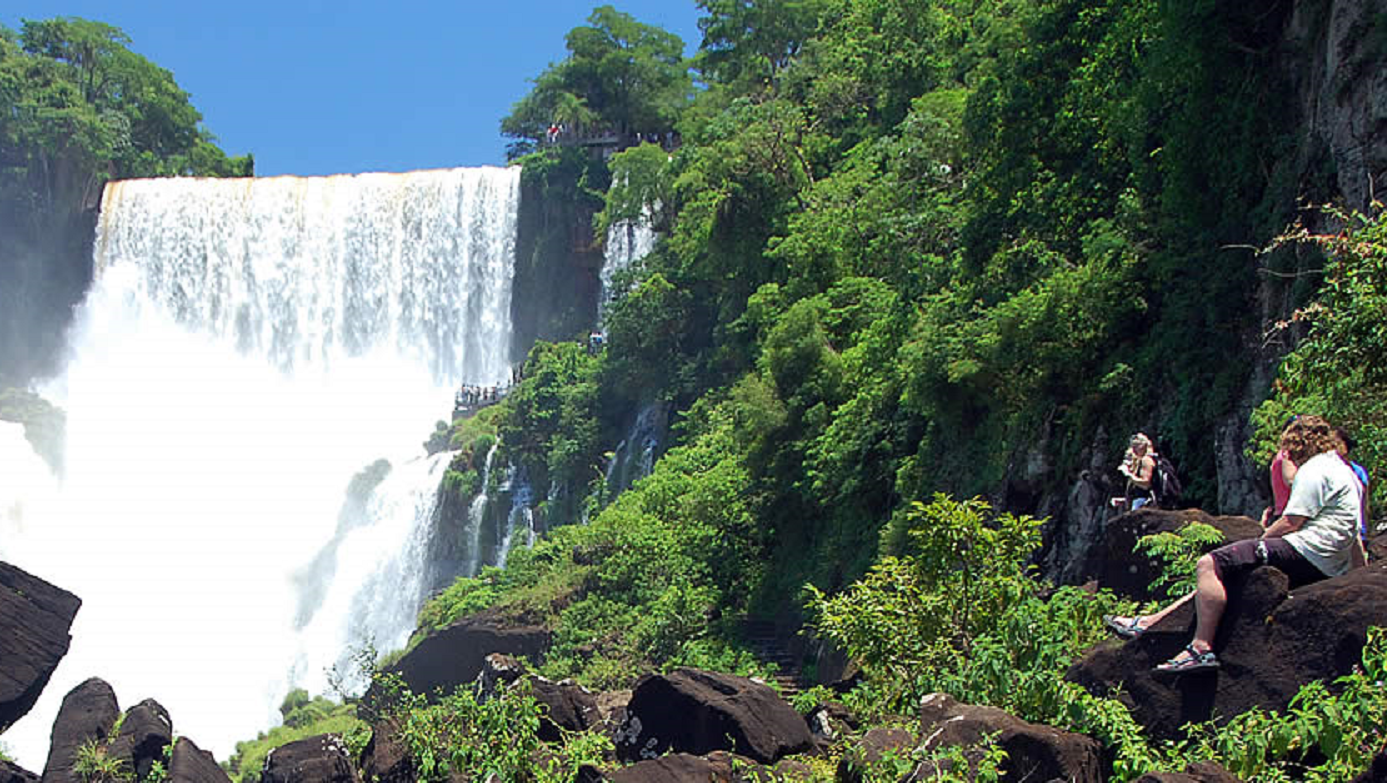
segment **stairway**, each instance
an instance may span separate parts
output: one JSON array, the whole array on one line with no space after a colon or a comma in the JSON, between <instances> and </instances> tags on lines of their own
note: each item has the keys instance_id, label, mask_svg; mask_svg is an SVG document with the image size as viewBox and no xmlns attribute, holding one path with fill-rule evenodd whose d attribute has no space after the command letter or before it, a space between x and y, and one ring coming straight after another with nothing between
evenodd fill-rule
<instances>
[{"instance_id":1,"label":"stairway","mask_svg":"<svg viewBox=\"0 0 1387 783\"><path fill-rule=\"evenodd\" d=\"M791 652L785 640L777 631L776 625L773 621L747 619L742 622L742 633L744 641L759 660L772 666L775 672L772 678L782 697L788 701L799 693L802 673L799 659Z\"/></svg>"}]
</instances>

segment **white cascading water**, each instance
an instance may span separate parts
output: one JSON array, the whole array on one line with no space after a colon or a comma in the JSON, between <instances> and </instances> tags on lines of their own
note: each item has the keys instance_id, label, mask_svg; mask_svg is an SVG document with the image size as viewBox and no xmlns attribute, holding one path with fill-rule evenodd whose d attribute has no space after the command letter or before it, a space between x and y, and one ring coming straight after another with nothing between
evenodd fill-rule
<instances>
[{"instance_id":1,"label":"white cascading water","mask_svg":"<svg viewBox=\"0 0 1387 783\"><path fill-rule=\"evenodd\" d=\"M653 248L658 236L650 226L648 216L634 221L622 221L609 227L604 244L604 262L599 275L601 285L598 320L602 321L607 308L615 296L614 281L617 274L645 257Z\"/></svg>"},{"instance_id":2,"label":"white cascading water","mask_svg":"<svg viewBox=\"0 0 1387 783\"><path fill-rule=\"evenodd\" d=\"M526 547L533 545L536 535L534 523L533 492L523 471L511 466L507 473L503 489L511 497L511 504L506 516L506 527L499 545L496 559L498 567L504 568L518 532L524 538Z\"/></svg>"},{"instance_id":3,"label":"white cascading water","mask_svg":"<svg viewBox=\"0 0 1387 783\"><path fill-rule=\"evenodd\" d=\"M480 482L480 489L470 504L468 518L468 535L469 545L466 575L474 575L479 571L482 564L481 539L489 498L490 475L494 457L499 446L499 439L491 445L486 456Z\"/></svg>"},{"instance_id":4,"label":"white cascading water","mask_svg":"<svg viewBox=\"0 0 1387 783\"><path fill-rule=\"evenodd\" d=\"M421 544L447 454L425 459L421 443L449 410L458 383L498 384L508 377L510 294L519 192L518 169L484 168L317 178L130 181L108 185L96 241L94 285L76 316L65 373L40 392L67 411L66 467L61 482L35 472L41 464L11 427L0 428L0 469L34 472L18 490L0 491L0 557L82 597L70 649L34 710L0 738L25 768L42 769L52 723L63 694L91 675L111 682L124 707L150 696L169 708L176 731L226 759L235 743L275 724L278 704L291 686L325 692L326 672L349 646L370 639L382 651L402 644L412 629L421 596ZM351 477L382 457L392 466L367 502L367 522L340 531L338 518ZM331 542L332 567L309 568ZM304 588L315 590L312 613L303 615ZM304 585L305 573L320 574L320 584Z\"/></svg>"}]
</instances>

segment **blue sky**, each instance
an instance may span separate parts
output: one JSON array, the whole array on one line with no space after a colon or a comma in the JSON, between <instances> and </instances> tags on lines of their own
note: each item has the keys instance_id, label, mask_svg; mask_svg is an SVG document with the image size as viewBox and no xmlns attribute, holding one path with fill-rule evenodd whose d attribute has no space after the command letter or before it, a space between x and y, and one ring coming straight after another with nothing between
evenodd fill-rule
<instances>
[{"instance_id":1,"label":"blue sky","mask_svg":"<svg viewBox=\"0 0 1387 783\"><path fill-rule=\"evenodd\" d=\"M563 34L583 22L600 0L406 0L363 2L350 0L241 0L233 3L202 0L2 0L0 24L17 29L21 20L74 15L115 25L132 37L131 49L172 72L228 154L254 153L258 175L317 175L371 171L396 171L503 163L505 142L498 130L500 118L531 88L528 80L565 55ZM695 0L609 0L616 9L681 36L690 55L699 41Z\"/></svg>"}]
</instances>

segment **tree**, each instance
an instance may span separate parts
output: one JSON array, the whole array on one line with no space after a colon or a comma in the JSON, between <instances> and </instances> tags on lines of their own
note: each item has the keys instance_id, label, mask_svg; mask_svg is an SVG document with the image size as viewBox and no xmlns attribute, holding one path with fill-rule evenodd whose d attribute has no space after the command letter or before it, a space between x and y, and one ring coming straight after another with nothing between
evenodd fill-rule
<instances>
[{"instance_id":1,"label":"tree","mask_svg":"<svg viewBox=\"0 0 1387 783\"><path fill-rule=\"evenodd\" d=\"M803 45L816 31L828 0L699 0L697 6L708 14L697 22L704 37L694 61L694 67L712 81L750 89L763 80L774 81L798 54Z\"/></svg>"},{"instance_id":2,"label":"tree","mask_svg":"<svg viewBox=\"0 0 1387 783\"><path fill-rule=\"evenodd\" d=\"M594 130L610 130L624 137L641 133L661 134L672 130L680 112L690 99L692 86L680 38L660 28L638 22L632 16L601 5L588 18L588 25L576 27L565 36L569 57L557 64L552 64L535 79L535 88L511 109L500 125L503 135L538 142L552 123L561 123L579 134Z\"/></svg>"}]
</instances>

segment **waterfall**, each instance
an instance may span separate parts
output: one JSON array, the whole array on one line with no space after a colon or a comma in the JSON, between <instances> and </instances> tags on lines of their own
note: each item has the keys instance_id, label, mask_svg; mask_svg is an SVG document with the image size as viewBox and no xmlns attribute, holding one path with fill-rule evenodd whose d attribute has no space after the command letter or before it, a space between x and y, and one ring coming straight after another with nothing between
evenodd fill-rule
<instances>
[{"instance_id":1,"label":"waterfall","mask_svg":"<svg viewBox=\"0 0 1387 783\"><path fill-rule=\"evenodd\" d=\"M650 474L668 430L669 405L663 401L644 404L636 414L628 434L616 447L605 472L605 500L608 504L636 481Z\"/></svg>"},{"instance_id":2,"label":"waterfall","mask_svg":"<svg viewBox=\"0 0 1387 783\"><path fill-rule=\"evenodd\" d=\"M486 168L317 178L113 182L105 192L94 253L95 283L75 316L65 372L40 392L67 411L66 471L52 492L24 489L23 503L0 496L0 557L82 597L71 648L33 712L2 737L25 767L42 767L50 728L63 694L91 675L109 680L124 705L152 696L169 709L177 730L225 759L233 744L273 725L282 696L295 685L320 693L346 645L371 641L382 650L401 643L412 629L421 594L421 546L448 454L425 458L420 443L450 408L459 382L500 384L508 375L510 291L519 193L518 169ZM356 500L359 519L345 513L344 496L365 467L388 463ZM0 430L0 456L17 451L10 432Z\"/></svg>"},{"instance_id":3,"label":"waterfall","mask_svg":"<svg viewBox=\"0 0 1387 783\"><path fill-rule=\"evenodd\" d=\"M506 516L506 525L497 550L497 566L504 567L517 533L524 536L526 546L533 545L536 533L534 522L533 491L523 470L513 467L507 473L505 491L510 497L510 506Z\"/></svg>"},{"instance_id":4,"label":"waterfall","mask_svg":"<svg viewBox=\"0 0 1387 783\"><path fill-rule=\"evenodd\" d=\"M493 460L499 445L499 440L492 443L486 456L480 483L480 489L472 501L468 513L469 537L468 560L466 576L475 576L482 566L482 532L486 519L489 500L490 478Z\"/></svg>"},{"instance_id":5,"label":"waterfall","mask_svg":"<svg viewBox=\"0 0 1387 783\"><path fill-rule=\"evenodd\" d=\"M604 262L599 274L601 286L598 319L600 325L607 308L616 295L614 284L615 276L643 258L653 249L657 236L650 227L648 214L639 220L618 222L609 227L604 246Z\"/></svg>"}]
</instances>

